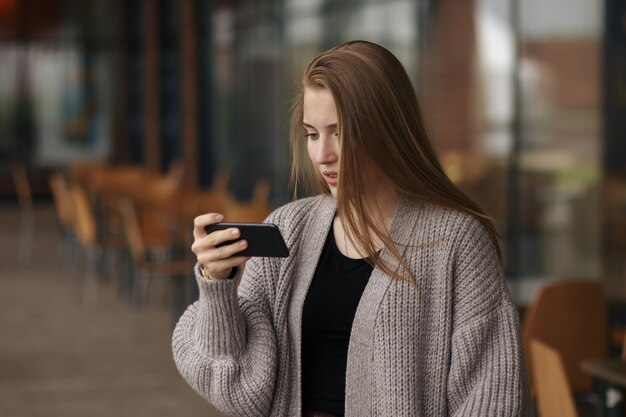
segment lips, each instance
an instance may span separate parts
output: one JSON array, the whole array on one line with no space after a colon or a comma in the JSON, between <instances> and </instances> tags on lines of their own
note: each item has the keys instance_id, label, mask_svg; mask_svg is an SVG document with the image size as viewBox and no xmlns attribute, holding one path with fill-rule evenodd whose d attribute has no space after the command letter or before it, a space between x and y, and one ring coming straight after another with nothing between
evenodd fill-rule
<instances>
[{"instance_id":1,"label":"lips","mask_svg":"<svg viewBox=\"0 0 626 417\"><path fill-rule=\"evenodd\" d=\"M326 182L330 185L335 186L337 183L337 171L325 170L321 172Z\"/></svg>"}]
</instances>

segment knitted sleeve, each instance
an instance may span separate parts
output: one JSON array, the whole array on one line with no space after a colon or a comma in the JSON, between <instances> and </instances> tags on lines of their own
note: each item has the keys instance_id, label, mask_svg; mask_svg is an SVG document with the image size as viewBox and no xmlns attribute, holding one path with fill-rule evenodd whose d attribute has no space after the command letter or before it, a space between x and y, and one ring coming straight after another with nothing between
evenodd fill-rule
<instances>
[{"instance_id":1,"label":"knitted sleeve","mask_svg":"<svg viewBox=\"0 0 626 417\"><path fill-rule=\"evenodd\" d=\"M478 220L470 219L459 235L457 253L454 268L454 294L453 331L451 345L450 371L448 381L448 402L449 416L533 416L533 407L529 392L520 339L518 316L505 284L501 266L490 238Z\"/></svg>"},{"instance_id":2,"label":"knitted sleeve","mask_svg":"<svg viewBox=\"0 0 626 417\"><path fill-rule=\"evenodd\" d=\"M238 279L218 281L207 280L202 277L197 266L195 270L200 292L199 300L188 308L179 321L173 333L173 356L179 372L196 391L221 411L234 416L267 416L271 407L276 373L276 343L268 305L259 275L269 261L254 258L249 261L239 290L237 284Z\"/></svg>"}]
</instances>

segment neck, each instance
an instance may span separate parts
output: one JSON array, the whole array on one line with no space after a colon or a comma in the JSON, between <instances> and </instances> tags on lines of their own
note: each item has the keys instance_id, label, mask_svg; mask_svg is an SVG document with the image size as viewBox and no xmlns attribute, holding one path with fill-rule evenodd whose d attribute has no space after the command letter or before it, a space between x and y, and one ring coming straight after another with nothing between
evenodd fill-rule
<instances>
[{"instance_id":1,"label":"neck","mask_svg":"<svg viewBox=\"0 0 626 417\"><path fill-rule=\"evenodd\" d=\"M370 217L379 228L382 228L384 233L389 233L398 202L399 196L393 187L387 187L380 192L374 194L366 200L365 209ZM337 214L334 220L334 229L335 239L344 255L357 259L364 250L356 250L355 242L347 236L355 236ZM376 250L380 250L384 245L383 241L374 233L370 231L369 237L374 245Z\"/></svg>"},{"instance_id":2,"label":"neck","mask_svg":"<svg viewBox=\"0 0 626 417\"><path fill-rule=\"evenodd\" d=\"M397 191L393 187L389 186L381 192L377 194L375 198L367 208L368 213L374 218L380 216L380 220L385 224L386 229L388 232L395 213L399 198Z\"/></svg>"}]
</instances>

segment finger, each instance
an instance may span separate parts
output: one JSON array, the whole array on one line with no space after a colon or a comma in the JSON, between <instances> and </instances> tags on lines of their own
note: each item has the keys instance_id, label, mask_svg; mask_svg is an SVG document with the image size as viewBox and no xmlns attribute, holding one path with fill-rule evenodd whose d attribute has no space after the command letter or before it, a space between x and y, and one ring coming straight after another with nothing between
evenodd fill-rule
<instances>
[{"instance_id":1,"label":"finger","mask_svg":"<svg viewBox=\"0 0 626 417\"><path fill-rule=\"evenodd\" d=\"M230 229L220 230L216 231L202 237L195 239L192 245L191 249L193 253L197 254L202 251L209 250L221 244L238 239L240 236L240 231L235 228L228 228Z\"/></svg>"},{"instance_id":2,"label":"finger","mask_svg":"<svg viewBox=\"0 0 626 417\"><path fill-rule=\"evenodd\" d=\"M197 255L202 252L210 250L223 243L225 247L227 242L235 240L240 237L240 231L236 228L228 228L230 229L220 230L211 233L200 238L196 238L193 243L191 249L193 253Z\"/></svg>"},{"instance_id":3,"label":"finger","mask_svg":"<svg viewBox=\"0 0 626 417\"><path fill-rule=\"evenodd\" d=\"M213 262L217 262L224 259L230 258L242 251L248 247L248 241L242 240L231 244L222 246L218 248L213 248L206 250L202 252L198 255L198 262L203 264L207 264Z\"/></svg>"},{"instance_id":4,"label":"finger","mask_svg":"<svg viewBox=\"0 0 626 417\"><path fill-rule=\"evenodd\" d=\"M198 216L194 220L194 224L193 235L195 239L201 238L207 235L205 228L208 225L217 223L223 220L224 216L220 213L210 213Z\"/></svg>"},{"instance_id":5,"label":"finger","mask_svg":"<svg viewBox=\"0 0 626 417\"><path fill-rule=\"evenodd\" d=\"M236 228L230 228L228 229L215 231L206 236L205 241L211 246L216 246L222 244L226 245L230 241L232 241L240 238L241 236L240 230Z\"/></svg>"}]
</instances>

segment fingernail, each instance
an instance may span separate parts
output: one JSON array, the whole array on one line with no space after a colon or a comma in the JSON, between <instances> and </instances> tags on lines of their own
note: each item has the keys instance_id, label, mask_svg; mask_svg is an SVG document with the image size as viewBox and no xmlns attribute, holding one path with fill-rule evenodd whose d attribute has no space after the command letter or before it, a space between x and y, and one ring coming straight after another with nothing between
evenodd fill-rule
<instances>
[{"instance_id":1,"label":"fingernail","mask_svg":"<svg viewBox=\"0 0 626 417\"><path fill-rule=\"evenodd\" d=\"M247 245L247 242L244 240L243 240L239 242L239 245L242 246L242 247Z\"/></svg>"},{"instance_id":2,"label":"fingernail","mask_svg":"<svg viewBox=\"0 0 626 417\"><path fill-rule=\"evenodd\" d=\"M223 215L219 214L216 214L214 217L215 220L217 221L221 221L223 219Z\"/></svg>"},{"instance_id":3,"label":"fingernail","mask_svg":"<svg viewBox=\"0 0 626 417\"><path fill-rule=\"evenodd\" d=\"M237 236L239 234L239 230L237 229L232 229L231 233L233 236Z\"/></svg>"}]
</instances>

